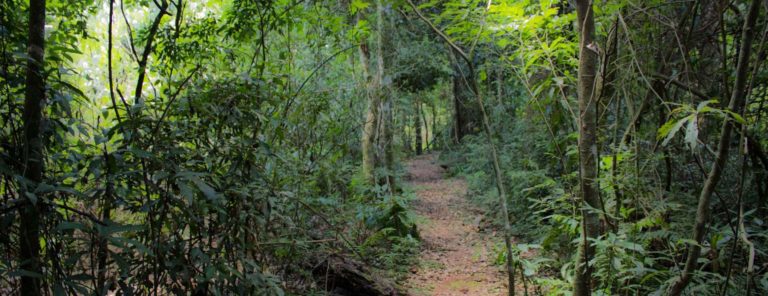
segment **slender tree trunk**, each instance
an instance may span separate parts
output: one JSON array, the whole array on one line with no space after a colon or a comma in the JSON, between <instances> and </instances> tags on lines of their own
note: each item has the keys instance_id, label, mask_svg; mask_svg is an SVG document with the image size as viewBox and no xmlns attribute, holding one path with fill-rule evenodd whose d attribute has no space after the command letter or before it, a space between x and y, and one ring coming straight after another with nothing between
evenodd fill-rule
<instances>
[{"instance_id":1,"label":"slender tree trunk","mask_svg":"<svg viewBox=\"0 0 768 296\"><path fill-rule=\"evenodd\" d=\"M376 25L375 48L375 67L372 74L369 67L370 52L366 44L362 43L360 47L360 57L368 82L367 92L368 98L368 109L362 139L363 161L363 173L365 178L370 184L374 184L377 180L375 173L376 168L382 165L389 171L379 182L388 184L391 190L395 188L393 173L394 169L393 132L393 118L391 97L387 96L383 88L384 65L383 46L384 23L383 8L381 1L376 1Z\"/></svg>"},{"instance_id":2,"label":"slender tree trunk","mask_svg":"<svg viewBox=\"0 0 768 296\"><path fill-rule=\"evenodd\" d=\"M114 84L112 64L113 34L112 30L113 26L114 0L109 0L108 44L107 51L107 59L108 81L111 101L118 124L122 123L114 92ZM108 259L109 254L107 238L99 236L99 242L97 254L97 259L98 265L97 270L96 287L98 295L106 295L108 286L106 282ZM112 173L109 164L109 154L105 142L104 147L104 156L106 187L102 207L102 221L109 221L111 218L111 213L113 200L114 188L112 177Z\"/></svg>"},{"instance_id":3,"label":"slender tree trunk","mask_svg":"<svg viewBox=\"0 0 768 296\"><path fill-rule=\"evenodd\" d=\"M432 118L432 128L433 140L431 141L433 146L432 149L436 149L439 148L436 143L438 139L436 134L437 128L437 120L436 122L437 114L436 107L434 101L433 102L430 106L431 108Z\"/></svg>"},{"instance_id":4,"label":"slender tree trunk","mask_svg":"<svg viewBox=\"0 0 768 296\"><path fill-rule=\"evenodd\" d=\"M687 257L685 266L680 276L669 288L669 295L677 296L681 294L690 281L694 271L697 267L701 249L700 245L704 237L710 214L710 199L718 183L727 160L730 147L730 138L733 126L730 120L725 120L723 123L716 156L699 197L693 233L693 240L695 244L689 244ZM742 30L741 44L735 79L729 104L728 109L738 113L742 113L746 92L745 88L749 69L749 60L751 55L755 26L759 12L761 0L753 0L748 11Z\"/></svg>"},{"instance_id":5,"label":"slender tree trunk","mask_svg":"<svg viewBox=\"0 0 768 296\"><path fill-rule=\"evenodd\" d=\"M460 105L459 99L459 95L456 90L458 86L457 85L458 81L454 78L452 81L453 93L453 120L452 124L453 128L452 139L453 144L459 144L462 136L460 130L461 114L459 105Z\"/></svg>"},{"instance_id":6,"label":"slender tree trunk","mask_svg":"<svg viewBox=\"0 0 768 296\"><path fill-rule=\"evenodd\" d=\"M602 209L597 188L597 141L596 110L598 97L595 93L595 82L598 56L596 43L594 43L594 21L592 7L592 0L576 0L578 28L580 32L580 45L578 79L579 117L579 137L578 144L580 168L580 178L582 223L581 242L578 249L573 285L574 295L579 296L591 295L590 283L591 279L591 270L588 265L594 253L594 249L590 244L590 240L600 235L600 218L595 209Z\"/></svg>"},{"instance_id":7,"label":"slender tree trunk","mask_svg":"<svg viewBox=\"0 0 768 296\"><path fill-rule=\"evenodd\" d=\"M401 130L402 140L404 151L408 153L408 155L411 151L411 143L410 145L411 139L410 134L409 134L407 129L409 126L408 113L401 110L400 115L400 119L401 123L400 126Z\"/></svg>"},{"instance_id":8,"label":"slender tree trunk","mask_svg":"<svg viewBox=\"0 0 768 296\"><path fill-rule=\"evenodd\" d=\"M34 192L37 185L43 181L44 166L42 126L43 120L43 109L46 103L44 73L44 36L46 0L31 0L29 8L29 35L25 98L23 115L25 140L24 145L24 157L23 176L32 184L26 188L26 192ZM39 197L35 199L28 198L24 205L20 210L20 264L19 268L38 275L39 277L26 275L21 277L21 295L42 295L42 266L40 250L40 232L42 201Z\"/></svg>"},{"instance_id":9,"label":"slender tree trunk","mask_svg":"<svg viewBox=\"0 0 768 296\"><path fill-rule=\"evenodd\" d=\"M140 60L138 61L139 65L137 82L134 93L134 104L143 105L142 91L146 73L146 69L150 53L151 54L154 38L158 31L163 16L167 13L168 4L167 0L161 0L159 8L160 10L154 19L150 27L145 46Z\"/></svg>"},{"instance_id":10,"label":"slender tree trunk","mask_svg":"<svg viewBox=\"0 0 768 296\"><path fill-rule=\"evenodd\" d=\"M426 117L426 112L423 107L421 103L419 103L419 112L422 118L422 120L424 128L424 132L425 150L428 150L430 141L429 138L429 124Z\"/></svg>"},{"instance_id":11,"label":"slender tree trunk","mask_svg":"<svg viewBox=\"0 0 768 296\"><path fill-rule=\"evenodd\" d=\"M395 178L394 130L393 109L393 99L387 90L383 82L385 70L384 51L384 38L386 33L386 29L384 25L384 7L381 0L376 0L376 26L377 30L376 41L376 79L377 90L381 104L380 128L381 127L379 138L380 136L381 153L380 158L386 171L386 175L384 181L388 186L391 194L397 191L397 186Z\"/></svg>"},{"instance_id":12,"label":"slender tree trunk","mask_svg":"<svg viewBox=\"0 0 768 296\"><path fill-rule=\"evenodd\" d=\"M422 140L421 117L420 115L421 111L421 107L419 102L416 102L415 115L414 125L415 135L416 154L421 155L423 151L422 148Z\"/></svg>"},{"instance_id":13,"label":"slender tree trunk","mask_svg":"<svg viewBox=\"0 0 768 296\"><path fill-rule=\"evenodd\" d=\"M615 94L616 90L615 86L616 70L613 65L617 55L618 29L618 17L613 26L609 32L606 44L606 50L601 62L601 68L599 80L594 91L599 94L599 100L605 101L610 103ZM620 212L620 208L623 198L617 179L619 145L617 143L619 140L619 127L621 120L621 100L615 99L615 109L614 132L613 139L615 151L612 155L612 164L610 173L612 186L614 191L615 207L614 209L617 214ZM616 220L612 219L605 208L605 204L601 202L604 219L609 226L611 226L614 232L618 232L619 218L621 215L615 215Z\"/></svg>"},{"instance_id":14,"label":"slender tree trunk","mask_svg":"<svg viewBox=\"0 0 768 296\"><path fill-rule=\"evenodd\" d=\"M499 67L496 72L496 97L499 103L503 104L503 85L504 77L503 68Z\"/></svg>"},{"instance_id":15,"label":"slender tree trunk","mask_svg":"<svg viewBox=\"0 0 768 296\"><path fill-rule=\"evenodd\" d=\"M107 237L99 233L98 242L97 259L96 295L106 295L110 286L106 281L109 252ZM102 201L102 221L109 221L111 218L112 202L113 204L114 187L112 179L112 174L109 163L110 156L107 150L106 144L105 143L103 157L104 155L106 187L103 200Z\"/></svg>"},{"instance_id":16,"label":"slender tree trunk","mask_svg":"<svg viewBox=\"0 0 768 296\"><path fill-rule=\"evenodd\" d=\"M472 89L472 85L476 80L471 69L464 68L459 61L454 60L453 86L455 115L454 117L456 128L456 136L458 141L461 141L464 136L475 133L477 129L482 128L482 116L480 111L474 101L474 94ZM462 56L453 49L451 55L453 60L456 56Z\"/></svg>"},{"instance_id":17,"label":"slender tree trunk","mask_svg":"<svg viewBox=\"0 0 768 296\"><path fill-rule=\"evenodd\" d=\"M383 94L383 89L379 88L381 93L380 101L377 133L376 161L377 168L383 168L384 170L382 175L378 176L378 185L387 185L391 192L394 192L394 181L393 177L394 165L394 154L392 150L393 145L392 116L393 116L392 109L392 102L387 95Z\"/></svg>"},{"instance_id":18,"label":"slender tree trunk","mask_svg":"<svg viewBox=\"0 0 768 296\"><path fill-rule=\"evenodd\" d=\"M398 192L397 184L395 179L396 161L395 162L394 144L393 105L392 98L387 96L384 101L383 112L383 117L382 115L383 123L382 127L383 129L383 159L386 170L386 183L390 189L390 193Z\"/></svg>"},{"instance_id":19,"label":"slender tree trunk","mask_svg":"<svg viewBox=\"0 0 768 296\"><path fill-rule=\"evenodd\" d=\"M379 113L379 100L376 91L375 80L371 77L369 68L370 52L367 45L364 41L359 47L360 57L360 61L366 81L366 93L368 104L363 128L362 141L362 169L365 180L370 184L374 184L375 180L374 172L376 164L375 149L376 130Z\"/></svg>"}]
</instances>

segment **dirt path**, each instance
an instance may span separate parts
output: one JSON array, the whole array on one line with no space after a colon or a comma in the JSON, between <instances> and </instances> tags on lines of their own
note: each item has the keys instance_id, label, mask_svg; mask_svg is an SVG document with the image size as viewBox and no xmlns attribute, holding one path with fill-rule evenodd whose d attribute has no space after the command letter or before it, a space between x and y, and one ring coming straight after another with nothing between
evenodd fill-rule
<instances>
[{"instance_id":1,"label":"dirt path","mask_svg":"<svg viewBox=\"0 0 768 296\"><path fill-rule=\"evenodd\" d=\"M437 164L435 155L425 155L412 159L409 164L410 183L417 195L417 199L414 203L414 210L426 221L418 226L422 240L422 247L419 266L415 267L405 284L410 295L505 295L507 290L505 276L497 266L491 265L496 253L492 251L494 245L499 246L500 240L478 232L478 225L481 217L466 200L467 184L463 179L456 178L446 179L443 175L443 169Z\"/></svg>"}]
</instances>

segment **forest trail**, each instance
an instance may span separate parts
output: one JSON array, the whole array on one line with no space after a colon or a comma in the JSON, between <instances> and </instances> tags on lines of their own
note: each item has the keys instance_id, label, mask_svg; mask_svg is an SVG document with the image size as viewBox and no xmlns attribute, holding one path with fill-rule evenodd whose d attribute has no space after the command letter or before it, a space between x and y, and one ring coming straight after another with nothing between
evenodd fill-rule
<instances>
[{"instance_id":1,"label":"forest trail","mask_svg":"<svg viewBox=\"0 0 768 296\"><path fill-rule=\"evenodd\" d=\"M443 176L444 171L436 162L437 156L432 154L415 157L408 162L408 170L410 178L409 183L415 191L417 198L413 203L414 209L423 221L418 227L422 241L422 246L418 265L413 270L405 285L410 295L418 296L425 295L445 296L454 295L506 295L506 275L500 271L499 267L492 264L496 252L492 252L493 246L500 246L501 238L494 239L477 231L482 215L473 209L472 205L466 200L467 185L465 180L458 178L447 178Z\"/></svg>"}]
</instances>

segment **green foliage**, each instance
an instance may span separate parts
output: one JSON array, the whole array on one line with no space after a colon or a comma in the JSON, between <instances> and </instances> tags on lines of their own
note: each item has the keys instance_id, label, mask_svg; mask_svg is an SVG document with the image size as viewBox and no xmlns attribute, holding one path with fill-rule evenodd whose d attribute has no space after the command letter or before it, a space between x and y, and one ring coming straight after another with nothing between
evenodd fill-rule
<instances>
[{"instance_id":1,"label":"green foliage","mask_svg":"<svg viewBox=\"0 0 768 296\"><path fill-rule=\"evenodd\" d=\"M525 242L542 246L534 258L552 259L539 262L530 278L540 293L548 295L570 295L574 256L581 232L581 210L599 213L604 235L589 243L597 250L589 263L593 268L593 293L603 295L640 294L663 295L681 267L680 259L690 241L690 226L695 216L696 198L702 185L700 174L709 169L716 136L723 120L763 131L765 126L753 115L762 113L753 106L742 116L705 96L727 89L733 75L690 78L681 65L695 65L696 73L708 73L722 66L721 61L690 48L690 58L663 60L659 53L659 39L674 45L674 37L653 18L632 16L637 4L630 1L601 2L594 5L597 39L595 47L600 57L600 79L597 86L611 88L599 100L598 143L600 196L604 208L579 209L577 128L579 123L576 99L577 68L579 47L573 7L558 1L494 1L489 7L484 3L469 1L445 3L433 1L421 5L425 9L437 9L440 13L435 18L458 45L478 51L478 74L483 82L492 82L481 90L488 104L508 192L513 234ZM705 254L688 292L705 295L721 293L726 285L731 293L744 291L746 276L743 272L727 273L725 265L743 266L744 261L733 257L735 236L735 199L719 198L713 201L713 222L702 246ZM469 183L472 200L483 207L499 227L491 167L487 160L488 144L482 137L464 137L456 151L443 155L445 162L466 157L452 172L464 176ZM742 190L732 186L741 183L734 156L729 159L719 190L756 202L754 177L745 176ZM685 20L684 11L658 7L651 10L670 19ZM503 68L503 95L498 97L490 70ZM606 66L608 40L617 34L618 50ZM672 78L687 81L655 80L650 76L666 66ZM710 153L680 154L681 146ZM757 86L758 95L751 96L756 103L764 101L761 86ZM724 25L736 28L742 23L727 17ZM736 37L725 35L724 46L732 46ZM748 237L760 241L758 231L751 231ZM523 266L530 264L527 258L514 258ZM671 141L684 130L683 141ZM736 53L729 50L722 58L729 59ZM686 29L697 30L698 26L685 24ZM686 90L688 82L699 92ZM755 70L756 79L765 74ZM497 263L506 260L501 255ZM743 248L735 253L744 254ZM653 118L657 111L659 120Z\"/></svg>"},{"instance_id":2,"label":"green foliage","mask_svg":"<svg viewBox=\"0 0 768 296\"><path fill-rule=\"evenodd\" d=\"M746 124L745 120L738 114L726 109L720 109L708 106L711 104L716 104L718 100L710 100L699 103L695 109L691 106L686 104L672 110L670 114L671 118L682 117L676 120L670 120L660 127L657 134L657 139L664 139L661 145L667 145L669 142L682 127L684 124L686 127L685 142L691 150L695 150L698 144L699 124L700 117L710 114L714 115L725 120L733 120L740 124Z\"/></svg>"},{"instance_id":3,"label":"green foliage","mask_svg":"<svg viewBox=\"0 0 768 296\"><path fill-rule=\"evenodd\" d=\"M359 206L356 217L365 225L364 231L368 232L359 247L362 254L374 258L376 264L386 271L388 275L397 278L403 276L414 263L420 246L419 237L415 215L407 206L408 201L414 197L407 195L388 196L371 206Z\"/></svg>"},{"instance_id":4,"label":"green foliage","mask_svg":"<svg viewBox=\"0 0 768 296\"><path fill-rule=\"evenodd\" d=\"M377 33L373 1L216 0L46 1L45 62L44 182L36 185L22 177L28 154L23 126L29 15L29 1L3 0L0 6L0 200L0 292L15 294L22 276L43 279L47 294L104 294L102 283L121 294L322 295L307 267L314 257L330 253L356 256L400 279L414 262L419 246L418 219L408 206L415 196L401 185L402 165L378 166L375 175L395 178L372 185L360 173L360 140L370 94L379 95L391 104L376 126L377 133L394 132L392 139L377 137L377 155L393 156L395 163L411 155L416 136L430 142L429 149L442 148L441 159L454 174L466 178L472 201L484 210L492 228L499 228L504 214L509 215L518 242L511 250L523 280L540 294L569 296L583 213L590 210L601 218L602 236L588 242L596 249L590 261L595 295L663 295L679 273L689 245L700 245L703 253L686 294L725 295L768 290L766 203L766 76L761 56L749 57L749 85L744 114L716 99L730 97L746 0L734 2L724 10L713 1L594 1L596 42L585 46L598 54L597 137L598 184L602 208L580 208L577 83L580 45L573 0L417 1L422 12L467 54L477 73L471 73L434 32L399 1L383 1L383 28ZM509 213L499 213L488 142L475 125L459 140L457 116L479 124L461 79L477 79L499 153ZM707 230L702 243L690 239L690 225L697 216L697 199L710 169L723 122L733 123L739 132L721 142L740 149L727 158L707 218ZM21 269L21 211L28 203L39 207L42 275ZM377 55L385 61L379 89L370 91ZM497 244L495 264L506 262L507 250ZM765 26L765 14L760 15L757 28ZM371 44L381 36L382 50Z\"/></svg>"},{"instance_id":5,"label":"green foliage","mask_svg":"<svg viewBox=\"0 0 768 296\"><path fill-rule=\"evenodd\" d=\"M26 47L26 16L21 9L7 12L6 7L23 7L27 4L6 1L2 6L2 103L0 109L6 123L0 142L3 204L0 215L3 227L18 233L18 218L14 200L24 195L46 208L41 238L46 269L42 277L55 293L96 294L100 257L105 258L105 282L122 294L193 293L219 295L244 294L275 295L312 293L314 276L303 271L312 258L327 252L367 255L381 268L407 266L418 247L416 227L406 197L382 195L383 188L369 188L353 179L359 165L359 119L365 106L358 98L363 94L359 65L347 63L358 53L342 49L359 40L339 38L363 33L340 16L345 8L329 3L299 4L292 1L116 1L113 22L112 66L107 64L108 6L88 1L48 2L51 27L46 37L46 68L49 97L46 130L46 183L33 192L23 192L19 172L23 146L20 122L24 83L24 54L20 54ZM26 271L17 269L18 235L0 235L0 290L13 289ZM141 94L134 94L142 50L151 41ZM152 37L153 21L164 2L169 4ZM113 73L114 97L110 95L108 72ZM357 220L357 212L376 214ZM380 192L360 199L360 192Z\"/></svg>"}]
</instances>

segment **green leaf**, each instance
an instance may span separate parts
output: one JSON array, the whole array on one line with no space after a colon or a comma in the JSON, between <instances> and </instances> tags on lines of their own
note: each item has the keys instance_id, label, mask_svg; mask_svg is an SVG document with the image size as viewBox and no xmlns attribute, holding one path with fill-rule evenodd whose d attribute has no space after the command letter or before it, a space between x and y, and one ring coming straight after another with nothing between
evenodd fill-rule
<instances>
[{"instance_id":1,"label":"green leaf","mask_svg":"<svg viewBox=\"0 0 768 296\"><path fill-rule=\"evenodd\" d=\"M57 192L67 193L72 195L79 196L80 192L76 191L74 188L62 186L54 186L46 183L42 183L36 188L35 193L38 194L43 194Z\"/></svg>"},{"instance_id":2,"label":"green leaf","mask_svg":"<svg viewBox=\"0 0 768 296\"><path fill-rule=\"evenodd\" d=\"M93 279L93 276L84 273L80 273L80 274L73 275L69 277L68 276L68 280L73 281L88 281Z\"/></svg>"},{"instance_id":3,"label":"green leaf","mask_svg":"<svg viewBox=\"0 0 768 296\"><path fill-rule=\"evenodd\" d=\"M88 100L88 97L79 89L73 85L62 80L57 80L57 82L63 86L67 89L68 89L82 98L86 100Z\"/></svg>"},{"instance_id":4,"label":"green leaf","mask_svg":"<svg viewBox=\"0 0 768 296\"><path fill-rule=\"evenodd\" d=\"M623 270L620 258L616 257L613 257L612 260L612 264L614 269L617 270Z\"/></svg>"},{"instance_id":5,"label":"green leaf","mask_svg":"<svg viewBox=\"0 0 768 296\"><path fill-rule=\"evenodd\" d=\"M703 246L694 240L690 239L679 239L678 242L680 243L684 243L690 245L695 245L701 247Z\"/></svg>"},{"instance_id":6,"label":"green leaf","mask_svg":"<svg viewBox=\"0 0 768 296\"><path fill-rule=\"evenodd\" d=\"M693 116L690 121L689 119L688 124L686 129L686 133L685 140L691 150L695 150L696 146L697 146L699 130L698 125L698 120L697 116Z\"/></svg>"},{"instance_id":7,"label":"green leaf","mask_svg":"<svg viewBox=\"0 0 768 296\"><path fill-rule=\"evenodd\" d=\"M77 229L83 231L87 231L88 227L84 224L79 222L63 221L57 225L55 229L59 231L70 230L72 230Z\"/></svg>"},{"instance_id":8,"label":"green leaf","mask_svg":"<svg viewBox=\"0 0 768 296\"><path fill-rule=\"evenodd\" d=\"M363 10L370 6L370 5L371 4L361 0L353 0L350 4L350 14L355 14L359 11Z\"/></svg>"},{"instance_id":9,"label":"green leaf","mask_svg":"<svg viewBox=\"0 0 768 296\"><path fill-rule=\"evenodd\" d=\"M721 110L724 112L730 115L732 119L741 124L747 124L745 119L739 114L729 110Z\"/></svg>"},{"instance_id":10,"label":"green leaf","mask_svg":"<svg viewBox=\"0 0 768 296\"><path fill-rule=\"evenodd\" d=\"M210 200L215 200L219 198L218 194L215 190L215 189L210 186L199 178L197 177L191 177L190 179L206 197Z\"/></svg>"},{"instance_id":11,"label":"green leaf","mask_svg":"<svg viewBox=\"0 0 768 296\"><path fill-rule=\"evenodd\" d=\"M689 115L675 122L671 120L666 123L661 127L659 129L657 135L657 140L664 138L662 145L667 145L667 144L687 121L691 119L694 115Z\"/></svg>"},{"instance_id":12,"label":"green leaf","mask_svg":"<svg viewBox=\"0 0 768 296\"><path fill-rule=\"evenodd\" d=\"M24 195L29 199L32 204L32 205L36 205L38 200L38 198L36 194L31 192L24 192Z\"/></svg>"},{"instance_id":13,"label":"green leaf","mask_svg":"<svg viewBox=\"0 0 768 296\"><path fill-rule=\"evenodd\" d=\"M10 277L27 277L38 278L42 278L42 275L38 273L26 270L21 269L17 269L8 273L9 278Z\"/></svg>"},{"instance_id":14,"label":"green leaf","mask_svg":"<svg viewBox=\"0 0 768 296\"><path fill-rule=\"evenodd\" d=\"M150 153L144 150L132 147L130 148L128 148L127 151L131 153L137 157L140 158L148 159L152 158L153 155Z\"/></svg>"},{"instance_id":15,"label":"green leaf","mask_svg":"<svg viewBox=\"0 0 768 296\"><path fill-rule=\"evenodd\" d=\"M625 241L619 241L618 240L617 245L625 249L630 250L637 252L645 252L644 248L639 244L631 242Z\"/></svg>"},{"instance_id":16,"label":"green leaf","mask_svg":"<svg viewBox=\"0 0 768 296\"><path fill-rule=\"evenodd\" d=\"M105 226L100 229L100 233L103 235L108 235L121 232L132 231L138 231L140 230L144 227L140 225L127 225L117 224L113 224L111 225Z\"/></svg>"},{"instance_id":17,"label":"green leaf","mask_svg":"<svg viewBox=\"0 0 768 296\"><path fill-rule=\"evenodd\" d=\"M139 252L144 255L151 255L152 253L150 249L145 246L140 242L134 239L123 237L108 237L108 241L113 245L120 248L128 248L130 244Z\"/></svg>"},{"instance_id":18,"label":"green leaf","mask_svg":"<svg viewBox=\"0 0 768 296\"><path fill-rule=\"evenodd\" d=\"M189 205L192 205L194 198L194 193L191 187L185 182L180 179L176 179L176 183L179 188L181 194L186 200Z\"/></svg>"},{"instance_id":19,"label":"green leaf","mask_svg":"<svg viewBox=\"0 0 768 296\"><path fill-rule=\"evenodd\" d=\"M696 110L697 113L701 113L706 112L705 109L708 110L713 109L706 107L710 104L714 104L718 102L718 100L712 99L714 100L710 100L704 101L698 104Z\"/></svg>"}]
</instances>

